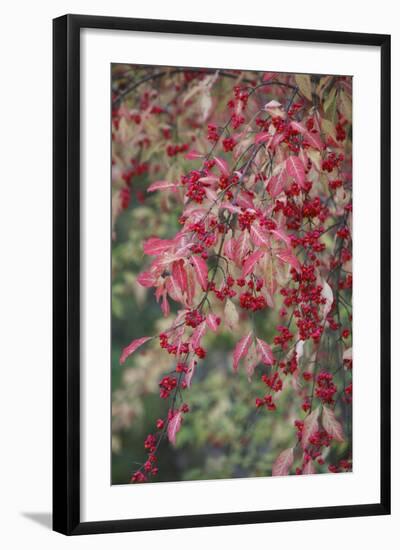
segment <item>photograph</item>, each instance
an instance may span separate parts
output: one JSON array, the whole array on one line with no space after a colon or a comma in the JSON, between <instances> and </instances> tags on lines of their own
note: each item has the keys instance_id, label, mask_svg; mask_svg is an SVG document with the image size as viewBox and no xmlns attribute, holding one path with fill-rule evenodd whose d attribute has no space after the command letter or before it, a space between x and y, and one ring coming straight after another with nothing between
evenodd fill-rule
<instances>
[{"instance_id":1,"label":"photograph","mask_svg":"<svg viewBox=\"0 0 400 550\"><path fill-rule=\"evenodd\" d=\"M351 473L352 469L352 77L347 75L303 74L214 68L153 66L111 63L111 267L111 346L112 484L168 482L297 475Z\"/></svg>"}]
</instances>

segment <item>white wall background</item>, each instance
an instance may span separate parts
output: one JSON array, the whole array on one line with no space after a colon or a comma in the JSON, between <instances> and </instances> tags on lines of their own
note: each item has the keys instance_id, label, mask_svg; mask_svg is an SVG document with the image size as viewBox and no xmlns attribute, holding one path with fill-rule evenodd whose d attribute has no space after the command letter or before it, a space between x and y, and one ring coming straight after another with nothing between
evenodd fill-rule
<instances>
[{"instance_id":1,"label":"white wall background","mask_svg":"<svg viewBox=\"0 0 400 550\"><path fill-rule=\"evenodd\" d=\"M67 13L73 13L206 21L383 33L392 33L393 128L393 205L400 204L398 153L400 145L396 124L400 122L397 98L400 88L400 33L395 2L390 0L355 2L333 0L323 3L319 0L287 1L278 4L252 0L245 2L205 0L190 3L179 0L155 0L144 2L69 0L33 2L15 0L2 8L0 111L1 136L0 231L1 238L0 295L1 326L0 331L0 417L1 421L0 472L0 542L5 549L33 547L42 549L89 548L103 549L113 545L119 548L201 548L226 546L233 550L249 546L257 548L310 548L337 549L395 547L400 533L400 479L398 466L400 457L400 403L396 391L400 386L398 341L400 296L396 282L400 276L400 219L395 205L393 209L393 360L393 513L391 517L367 518L141 533L66 538L49 529L51 504L51 130L51 18Z\"/></svg>"}]
</instances>

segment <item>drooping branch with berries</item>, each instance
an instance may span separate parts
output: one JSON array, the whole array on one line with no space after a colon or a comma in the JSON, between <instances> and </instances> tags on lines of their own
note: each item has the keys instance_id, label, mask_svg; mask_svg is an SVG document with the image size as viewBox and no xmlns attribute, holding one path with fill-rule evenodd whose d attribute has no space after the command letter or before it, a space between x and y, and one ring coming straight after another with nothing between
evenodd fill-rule
<instances>
[{"instance_id":1,"label":"drooping branch with berries","mask_svg":"<svg viewBox=\"0 0 400 550\"><path fill-rule=\"evenodd\" d=\"M232 377L245 370L249 386L254 378L261 380L265 391L255 398L250 422L263 422L263 416L277 413L282 390L291 391L300 404L296 419L292 419L292 446L280 449L267 475L310 474L320 471L335 472L351 470L352 325L352 207L351 78L233 71L119 66L113 68L113 233L116 221L133 200L142 201L156 193L170 205L180 229L168 237L152 236L143 242L144 267L136 282L153 293L163 316L172 320L166 331L136 338L121 351L120 364L149 342L154 340L169 357L171 368L159 381L159 396L165 403L165 417L154 420L154 430L145 439L146 458L131 474L132 483L156 479L161 441L174 445L190 408L190 389L209 350L204 345L208 332L237 334L231 361ZM270 310L279 316L272 340L267 341L261 327L270 320ZM150 182L145 196L135 192L135 177L146 174ZM336 446L344 451L337 462L330 461L331 448Z\"/></svg>"}]
</instances>

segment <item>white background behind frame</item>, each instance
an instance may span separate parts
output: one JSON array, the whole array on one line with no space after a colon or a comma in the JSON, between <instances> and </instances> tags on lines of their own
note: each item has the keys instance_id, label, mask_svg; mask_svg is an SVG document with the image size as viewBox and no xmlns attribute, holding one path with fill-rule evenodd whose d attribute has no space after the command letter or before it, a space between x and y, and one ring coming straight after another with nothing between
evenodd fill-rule
<instances>
[{"instance_id":1,"label":"white background behind frame","mask_svg":"<svg viewBox=\"0 0 400 550\"><path fill-rule=\"evenodd\" d=\"M370 442L379 442L379 415L370 416L369 411L379 409L379 370L380 362L379 329L380 291L379 283L380 191L380 48L372 47L213 37L89 29L82 29L81 34L81 190L81 265L82 305L81 406L81 521L89 521L261 510L374 503L380 500L379 445ZM353 474L257 478L110 486L110 155L110 63L133 63L175 66L211 67L305 73L353 75L353 183L354 225L353 349L354 353Z\"/></svg>"}]
</instances>

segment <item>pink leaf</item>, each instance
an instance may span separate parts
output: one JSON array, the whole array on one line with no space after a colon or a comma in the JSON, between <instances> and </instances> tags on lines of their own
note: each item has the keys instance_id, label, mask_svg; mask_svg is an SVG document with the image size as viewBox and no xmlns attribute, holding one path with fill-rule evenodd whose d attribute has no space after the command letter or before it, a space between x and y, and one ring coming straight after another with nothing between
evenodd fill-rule
<instances>
[{"instance_id":1,"label":"pink leaf","mask_svg":"<svg viewBox=\"0 0 400 550\"><path fill-rule=\"evenodd\" d=\"M171 276L167 276L165 280L165 287L167 290L170 297L175 301L179 302L184 303L182 292L178 284L177 283L176 279Z\"/></svg>"},{"instance_id":2,"label":"pink leaf","mask_svg":"<svg viewBox=\"0 0 400 550\"><path fill-rule=\"evenodd\" d=\"M267 190L272 197L275 198L282 192L286 184L287 178L287 173L285 169L283 169L276 175L271 177L267 185Z\"/></svg>"},{"instance_id":3,"label":"pink leaf","mask_svg":"<svg viewBox=\"0 0 400 550\"><path fill-rule=\"evenodd\" d=\"M224 248L224 255L229 259L233 261L234 261L235 257L235 252L236 242L233 238L225 241Z\"/></svg>"},{"instance_id":4,"label":"pink leaf","mask_svg":"<svg viewBox=\"0 0 400 550\"><path fill-rule=\"evenodd\" d=\"M216 331L217 331L220 324L220 318L214 314L211 313L206 316L206 322L209 328L215 332Z\"/></svg>"},{"instance_id":5,"label":"pink leaf","mask_svg":"<svg viewBox=\"0 0 400 550\"><path fill-rule=\"evenodd\" d=\"M324 145L320 138L316 133L310 132L306 132L304 135L306 141L311 147L320 151L324 151Z\"/></svg>"},{"instance_id":6,"label":"pink leaf","mask_svg":"<svg viewBox=\"0 0 400 550\"><path fill-rule=\"evenodd\" d=\"M193 358L192 358L189 363L188 369L187 370L185 374L184 380L188 388L189 387L191 386L191 381L193 377L197 363L195 359Z\"/></svg>"},{"instance_id":7,"label":"pink leaf","mask_svg":"<svg viewBox=\"0 0 400 550\"><path fill-rule=\"evenodd\" d=\"M213 184L219 181L219 178L216 176L206 176L199 178L199 182L207 184Z\"/></svg>"},{"instance_id":8,"label":"pink leaf","mask_svg":"<svg viewBox=\"0 0 400 550\"><path fill-rule=\"evenodd\" d=\"M304 424L302 432L302 438L301 442L303 449L307 447L309 440L310 436L317 431L318 427L318 418L320 411L319 407L313 411L308 415L304 421Z\"/></svg>"},{"instance_id":9,"label":"pink leaf","mask_svg":"<svg viewBox=\"0 0 400 550\"><path fill-rule=\"evenodd\" d=\"M215 190L214 190L210 188L206 187L205 190L206 195L209 200L213 203L216 203L218 200L218 196Z\"/></svg>"},{"instance_id":10,"label":"pink leaf","mask_svg":"<svg viewBox=\"0 0 400 550\"><path fill-rule=\"evenodd\" d=\"M180 412L175 412L170 420L169 419L167 430L167 435L170 442L174 445L176 444L176 436L180 429L182 422L182 413Z\"/></svg>"},{"instance_id":11,"label":"pink leaf","mask_svg":"<svg viewBox=\"0 0 400 550\"><path fill-rule=\"evenodd\" d=\"M201 340L204 335L206 331L206 324L204 321L198 325L194 330L190 340L193 350L200 346Z\"/></svg>"},{"instance_id":12,"label":"pink leaf","mask_svg":"<svg viewBox=\"0 0 400 550\"><path fill-rule=\"evenodd\" d=\"M256 221L251 225L250 230L250 235L254 244L257 246L268 246L269 243L268 240L266 232L263 228L261 228L260 224Z\"/></svg>"},{"instance_id":13,"label":"pink leaf","mask_svg":"<svg viewBox=\"0 0 400 550\"><path fill-rule=\"evenodd\" d=\"M189 151L185 156L186 159L190 160L199 159L197 158L202 158L204 155L201 154L195 150L191 150L193 151Z\"/></svg>"},{"instance_id":14,"label":"pink leaf","mask_svg":"<svg viewBox=\"0 0 400 550\"><path fill-rule=\"evenodd\" d=\"M294 156L290 156L286 162L286 168L287 172L295 181L301 188L304 188L305 176L305 172L304 167L301 161L298 157Z\"/></svg>"},{"instance_id":15,"label":"pink leaf","mask_svg":"<svg viewBox=\"0 0 400 550\"><path fill-rule=\"evenodd\" d=\"M264 364L267 365L272 365L274 362L274 358L271 346L261 339L257 338L256 337L257 348L261 355L261 359Z\"/></svg>"},{"instance_id":16,"label":"pink leaf","mask_svg":"<svg viewBox=\"0 0 400 550\"><path fill-rule=\"evenodd\" d=\"M136 339L131 342L128 346L124 348L120 357L120 364L122 365L131 354L132 354L141 346L146 342L152 338L153 337L141 337L143 338Z\"/></svg>"},{"instance_id":17,"label":"pink leaf","mask_svg":"<svg viewBox=\"0 0 400 550\"><path fill-rule=\"evenodd\" d=\"M182 293L186 292L188 284L187 281L187 274L185 269L183 260L179 260L172 263L172 277L180 289Z\"/></svg>"},{"instance_id":18,"label":"pink leaf","mask_svg":"<svg viewBox=\"0 0 400 550\"><path fill-rule=\"evenodd\" d=\"M143 249L145 254L150 255L158 255L171 249L174 243L170 240L165 240L155 237L153 237L146 240L143 244Z\"/></svg>"},{"instance_id":19,"label":"pink leaf","mask_svg":"<svg viewBox=\"0 0 400 550\"><path fill-rule=\"evenodd\" d=\"M271 135L267 132L262 132L255 135L255 144L259 144L267 142L270 139Z\"/></svg>"},{"instance_id":20,"label":"pink leaf","mask_svg":"<svg viewBox=\"0 0 400 550\"><path fill-rule=\"evenodd\" d=\"M235 372L237 371L240 359L246 354L251 344L252 332L251 332L246 336L244 337L236 344L235 349L233 355L233 367Z\"/></svg>"},{"instance_id":21,"label":"pink leaf","mask_svg":"<svg viewBox=\"0 0 400 550\"><path fill-rule=\"evenodd\" d=\"M284 476L288 475L291 467L292 467L294 459L293 448L289 448L281 452L273 464L272 469L272 476Z\"/></svg>"},{"instance_id":22,"label":"pink leaf","mask_svg":"<svg viewBox=\"0 0 400 550\"><path fill-rule=\"evenodd\" d=\"M297 271L299 272L301 268L300 264L296 256L288 249L282 249L276 253L277 256L282 262L287 263Z\"/></svg>"},{"instance_id":23,"label":"pink leaf","mask_svg":"<svg viewBox=\"0 0 400 550\"><path fill-rule=\"evenodd\" d=\"M316 473L316 471L313 463L312 460L309 460L304 467L302 471L302 474L307 475L311 475Z\"/></svg>"},{"instance_id":24,"label":"pink leaf","mask_svg":"<svg viewBox=\"0 0 400 550\"><path fill-rule=\"evenodd\" d=\"M219 157L214 157L214 159L222 175L228 176L230 172L229 167L227 163L224 159L222 159Z\"/></svg>"},{"instance_id":25,"label":"pink leaf","mask_svg":"<svg viewBox=\"0 0 400 550\"><path fill-rule=\"evenodd\" d=\"M278 239L282 240L288 247L291 247L291 240L289 236L284 230L283 228L277 228L279 229L275 229L271 230L271 233L275 235Z\"/></svg>"},{"instance_id":26,"label":"pink leaf","mask_svg":"<svg viewBox=\"0 0 400 550\"><path fill-rule=\"evenodd\" d=\"M167 292L165 291L162 296L161 310L162 310L164 317L168 317L168 316L170 312L170 307L169 302L167 296Z\"/></svg>"},{"instance_id":27,"label":"pink leaf","mask_svg":"<svg viewBox=\"0 0 400 550\"><path fill-rule=\"evenodd\" d=\"M234 205L227 201L225 201L221 203L221 210L224 209L228 210L229 212L234 214L236 213L240 214L242 211L239 207Z\"/></svg>"},{"instance_id":28,"label":"pink leaf","mask_svg":"<svg viewBox=\"0 0 400 550\"><path fill-rule=\"evenodd\" d=\"M138 275L136 281L142 286L147 288L151 287L155 285L157 280L155 276L150 272L148 271L144 271Z\"/></svg>"},{"instance_id":29,"label":"pink leaf","mask_svg":"<svg viewBox=\"0 0 400 550\"><path fill-rule=\"evenodd\" d=\"M254 371L259 362L258 356L257 352L253 343L252 343L247 353L244 358L245 368L246 366L246 371L249 382L251 382L252 377L254 373Z\"/></svg>"},{"instance_id":30,"label":"pink leaf","mask_svg":"<svg viewBox=\"0 0 400 550\"><path fill-rule=\"evenodd\" d=\"M254 210L254 208L253 195L247 192L244 192L242 190L236 198L236 203L241 207L246 209L250 209Z\"/></svg>"},{"instance_id":31,"label":"pink leaf","mask_svg":"<svg viewBox=\"0 0 400 550\"><path fill-rule=\"evenodd\" d=\"M268 148L275 152L276 147L285 139L285 135L282 131L282 133L276 133L273 137L271 141L268 145Z\"/></svg>"},{"instance_id":32,"label":"pink leaf","mask_svg":"<svg viewBox=\"0 0 400 550\"><path fill-rule=\"evenodd\" d=\"M261 258L265 253L265 251L261 250L257 250L259 251L254 252L247 257L243 264L242 276L245 277L251 272L253 271L254 267Z\"/></svg>"},{"instance_id":33,"label":"pink leaf","mask_svg":"<svg viewBox=\"0 0 400 550\"><path fill-rule=\"evenodd\" d=\"M193 255L191 259L193 264L196 276L198 281L200 285L203 290L207 290L208 284L208 269L207 265L205 261L202 257Z\"/></svg>"},{"instance_id":34,"label":"pink leaf","mask_svg":"<svg viewBox=\"0 0 400 550\"><path fill-rule=\"evenodd\" d=\"M174 183L162 180L163 181L157 181L153 183L148 187L147 192L153 192L159 190L172 189L176 189L176 184Z\"/></svg>"},{"instance_id":35,"label":"pink leaf","mask_svg":"<svg viewBox=\"0 0 400 550\"><path fill-rule=\"evenodd\" d=\"M263 81L266 82L266 86L268 85L267 81L274 80L278 75L278 73L276 72L265 72L263 76Z\"/></svg>"},{"instance_id":36,"label":"pink leaf","mask_svg":"<svg viewBox=\"0 0 400 550\"><path fill-rule=\"evenodd\" d=\"M249 239L249 235L247 231L243 231L236 241L235 252L235 259L238 264L240 264L247 253L249 252L250 248Z\"/></svg>"},{"instance_id":37,"label":"pink leaf","mask_svg":"<svg viewBox=\"0 0 400 550\"><path fill-rule=\"evenodd\" d=\"M299 133L301 134L305 134L307 131L306 127L296 121L291 121L290 124L291 127Z\"/></svg>"},{"instance_id":38,"label":"pink leaf","mask_svg":"<svg viewBox=\"0 0 400 550\"><path fill-rule=\"evenodd\" d=\"M341 425L335 417L334 411L324 405L322 415L322 424L327 433L339 442L343 442L344 440L343 430Z\"/></svg>"}]
</instances>

